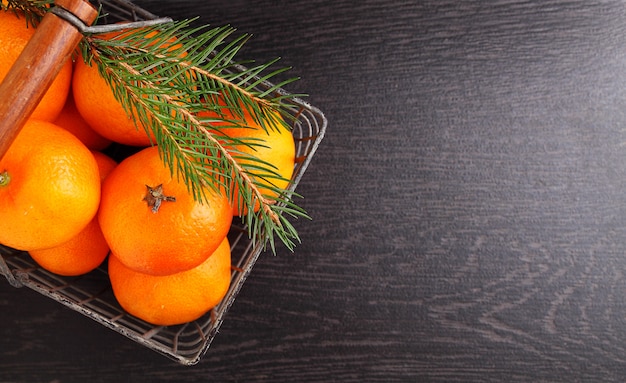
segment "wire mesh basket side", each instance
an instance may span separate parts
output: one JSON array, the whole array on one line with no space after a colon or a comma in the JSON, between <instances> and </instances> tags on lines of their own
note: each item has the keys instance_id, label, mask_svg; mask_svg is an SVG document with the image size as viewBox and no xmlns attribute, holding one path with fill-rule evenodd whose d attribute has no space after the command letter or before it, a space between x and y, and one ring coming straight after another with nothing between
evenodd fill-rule
<instances>
[{"instance_id":1,"label":"wire mesh basket side","mask_svg":"<svg viewBox=\"0 0 626 383\"><path fill-rule=\"evenodd\" d=\"M198 320L183 325L166 327L152 325L128 314L119 306L112 292L105 263L92 272L78 277L61 277L40 268L26 252L19 251L0 245L0 264L5 266L0 272L5 275L12 285L28 287L80 313L113 330L182 364L189 365L195 364L208 349L214 337L263 249L263 243L253 243L247 236L247 229L241 225L233 224L228 236L231 247L233 269L230 288L223 300L210 312ZM297 148L297 162L294 180L300 178L322 135L319 129L325 125L322 115L316 115L313 110L304 109L293 130ZM295 181L290 188L295 188Z\"/></svg>"}]
</instances>

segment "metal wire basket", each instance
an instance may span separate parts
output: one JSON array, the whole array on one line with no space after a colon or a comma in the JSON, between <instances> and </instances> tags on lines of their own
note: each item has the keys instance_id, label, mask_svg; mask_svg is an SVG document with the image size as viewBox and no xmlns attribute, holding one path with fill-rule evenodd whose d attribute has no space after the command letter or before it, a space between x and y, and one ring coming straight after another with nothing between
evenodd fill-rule
<instances>
[{"instance_id":1,"label":"metal wire basket","mask_svg":"<svg viewBox=\"0 0 626 383\"><path fill-rule=\"evenodd\" d=\"M106 262L93 272L77 277L62 277L51 273L38 266L27 253L0 245L0 274L4 275L10 284L15 287L27 287L32 289L159 353L184 365L195 365L208 349L228 311L262 251L264 244L257 241L256 245L248 238L246 228L234 222L228 235L231 246L233 268L230 287L225 297L216 307L198 320L177 326L155 326L126 313L117 302L112 291L106 269ZM327 123L325 116L320 110L299 99L289 99L298 116L293 125L293 133L296 144L296 166L289 189L294 190L306 169L323 137ZM94 5L102 7L104 20L99 22L111 23L119 21L136 21L157 18L153 14L125 0L93 0ZM266 83L260 87L267 87L271 84Z\"/></svg>"}]
</instances>

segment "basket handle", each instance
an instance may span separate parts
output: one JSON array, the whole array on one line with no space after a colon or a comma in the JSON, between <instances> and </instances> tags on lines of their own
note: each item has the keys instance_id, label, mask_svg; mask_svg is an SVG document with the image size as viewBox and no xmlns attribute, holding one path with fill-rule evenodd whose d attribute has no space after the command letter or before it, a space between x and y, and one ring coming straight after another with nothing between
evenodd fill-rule
<instances>
[{"instance_id":1,"label":"basket handle","mask_svg":"<svg viewBox=\"0 0 626 383\"><path fill-rule=\"evenodd\" d=\"M82 37L81 32L73 25L49 11L43 18L32 37L0 85L0 151L0 159L2 158L21 129L65 63L70 57ZM63 8L81 20L87 25L91 25L95 20L98 14L97 9L86 0L56 0L54 6Z\"/></svg>"}]
</instances>

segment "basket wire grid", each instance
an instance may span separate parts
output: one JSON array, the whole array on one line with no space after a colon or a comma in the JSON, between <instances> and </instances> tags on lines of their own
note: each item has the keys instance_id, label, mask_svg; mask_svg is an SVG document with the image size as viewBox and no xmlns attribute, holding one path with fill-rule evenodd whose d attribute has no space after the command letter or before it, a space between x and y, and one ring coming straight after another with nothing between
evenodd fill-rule
<instances>
[{"instance_id":1,"label":"basket wire grid","mask_svg":"<svg viewBox=\"0 0 626 383\"><path fill-rule=\"evenodd\" d=\"M248 238L247 229L235 220L228 235L231 247L233 269L230 287L226 295L217 306L198 320L177 326L155 326L126 313L117 302L113 294L106 270L106 261L97 269L87 274L76 277L62 277L40 268L27 253L0 245L0 274L4 275L13 287L27 287L66 306L127 337L183 365L195 365L208 349L226 315L264 247L264 243L254 242ZM295 189L323 137L328 122L320 110L297 98L289 100L297 118L292 126L296 147L296 163L289 190ZM120 21L137 21L157 18L153 14L125 0L92 0L93 5L102 7L103 15L99 23L110 23ZM269 87L267 81L261 87Z\"/></svg>"}]
</instances>

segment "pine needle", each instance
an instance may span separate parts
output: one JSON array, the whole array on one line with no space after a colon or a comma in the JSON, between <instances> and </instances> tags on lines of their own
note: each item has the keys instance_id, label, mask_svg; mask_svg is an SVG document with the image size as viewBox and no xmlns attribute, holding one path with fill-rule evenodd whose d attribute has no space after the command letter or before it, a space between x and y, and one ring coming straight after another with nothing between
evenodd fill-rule
<instances>
[{"instance_id":1,"label":"pine needle","mask_svg":"<svg viewBox=\"0 0 626 383\"><path fill-rule=\"evenodd\" d=\"M37 26L41 19L46 13L49 8L54 2L54 0L7 0L0 3L0 9L15 12L22 12L25 17L27 26Z\"/></svg>"},{"instance_id":2,"label":"pine needle","mask_svg":"<svg viewBox=\"0 0 626 383\"><path fill-rule=\"evenodd\" d=\"M242 125L243 116L247 113L264 129L289 129L295 112L288 102L290 98L303 95L288 95L278 89L298 79L292 78L275 85L268 84L271 79L286 72L286 68L273 69L276 60L244 69L234 59L249 36L232 37L234 27L192 27L193 20L183 20L125 32L104 38L98 35L86 35L81 44L82 57L88 65L96 65L117 99L139 127L143 126L154 138L154 144L159 147L161 157L172 173L183 181L196 200L204 203L206 187L225 189L230 200L237 198L245 203L248 213L243 217L251 239L269 246L275 252L275 236L288 248L293 249L300 240L294 227L287 218L307 217L306 212L292 202L296 194L277 188L278 197L268 197L259 184L263 178L280 178L271 165L251 155L226 149L238 145L259 145L254 139L230 139L216 134L222 125ZM225 107L236 117L235 121L220 117L200 118L199 113L208 109L218 112ZM284 119L274 118L277 111ZM261 205L256 213L253 208L256 204ZM220 98L222 105L215 103ZM237 188L240 195L234 196Z\"/></svg>"}]
</instances>

